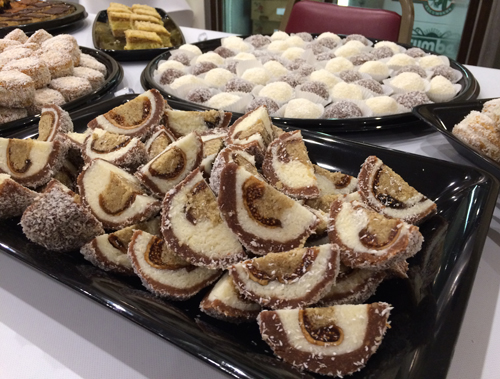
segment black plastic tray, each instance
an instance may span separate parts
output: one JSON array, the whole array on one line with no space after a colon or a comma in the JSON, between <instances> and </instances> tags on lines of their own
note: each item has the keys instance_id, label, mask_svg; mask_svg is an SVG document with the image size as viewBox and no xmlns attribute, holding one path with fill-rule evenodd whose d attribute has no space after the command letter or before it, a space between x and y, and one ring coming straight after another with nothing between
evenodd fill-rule
<instances>
[{"instance_id":1,"label":"black plastic tray","mask_svg":"<svg viewBox=\"0 0 500 379\"><path fill-rule=\"evenodd\" d=\"M87 95L62 105L62 108L68 111L80 108L90 103L98 101L109 93L120 84L123 78L123 69L119 63L107 54L100 51L84 47L80 47L81 52L92 56L105 65L107 70L107 74L105 82L101 88L94 91ZM7 132L25 127L26 126L35 123L37 124L40 117L40 115L34 115L6 123L0 125L0 136L3 136Z\"/></svg>"},{"instance_id":2,"label":"black plastic tray","mask_svg":"<svg viewBox=\"0 0 500 379\"><path fill-rule=\"evenodd\" d=\"M92 31L93 44L95 48L105 52L119 61L148 61L160 54L177 47L185 43L185 39L181 30L171 17L162 9L155 8L162 18L164 26L172 35L172 43L173 47L170 47L155 49L126 50L122 49L107 49L103 47L103 42L97 30L98 25L102 25L105 31L111 36L111 29L109 28L107 11L103 10L98 13L94 21Z\"/></svg>"},{"instance_id":3,"label":"black plastic tray","mask_svg":"<svg viewBox=\"0 0 500 379\"><path fill-rule=\"evenodd\" d=\"M410 112L400 114L377 117L368 117L344 119L302 119L278 117L273 117L273 123L277 125L286 125L308 130L334 135L338 133L346 133L370 131L379 131L393 129L406 129L414 127L421 127L425 128L427 125ZM160 85L156 83L153 77L154 72L157 68L159 62L168 59L170 52L165 52L152 60L143 71L141 75L141 84L143 88L147 90L153 88L158 89L165 98L183 101L190 104L193 109L210 109L203 106L174 96L164 90ZM453 102L458 102L476 99L479 93L480 88L478 83L472 74L466 67L455 61L450 60L450 66L462 73L462 78L459 82L462 86L461 90L453 100ZM212 51L221 45L221 38L194 43L192 44L199 47L202 52ZM233 118L239 117L243 114L234 113ZM372 40L376 42L379 40Z\"/></svg>"},{"instance_id":4,"label":"black plastic tray","mask_svg":"<svg viewBox=\"0 0 500 379\"><path fill-rule=\"evenodd\" d=\"M75 3L64 1L47 1L53 3L63 3L71 5L75 8L75 11L65 16L51 20L32 23L27 24L23 25L15 26L0 27L0 39L11 31L17 28L21 29L28 35L33 33L40 29L43 29L47 31L52 31L72 25L81 21L85 19L88 15L85 9L82 5Z\"/></svg>"},{"instance_id":5,"label":"black plastic tray","mask_svg":"<svg viewBox=\"0 0 500 379\"><path fill-rule=\"evenodd\" d=\"M380 347L364 369L353 375L353 379L365 378L376 379L422 378L445 379L466 308L499 190L498 180L482 170L425 157L353 142L306 131L302 131L311 158L324 167L357 176L360 165L368 155L375 154L411 184L438 204L438 214L420 226L425 239L424 248L410 261L410 279L391 279L383 283L369 301L387 301L395 307L391 315L391 326ZM92 299L211 365L236 378L312 378L321 376L298 372L273 356L269 348L261 339L256 323L236 325L216 320L200 312L199 303L206 290L186 302L171 302L155 298L143 288L138 278L126 278L108 273L91 265L77 252L64 254L48 251L28 241L22 233L18 219L0 221L0 250L35 268L79 293ZM125 95L72 113L76 131L84 131L87 121L136 96ZM19 138L31 137L37 134L36 124L8 136ZM176 109L178 104L172 100L171 105Z\"/></svg>"}]
</instances>

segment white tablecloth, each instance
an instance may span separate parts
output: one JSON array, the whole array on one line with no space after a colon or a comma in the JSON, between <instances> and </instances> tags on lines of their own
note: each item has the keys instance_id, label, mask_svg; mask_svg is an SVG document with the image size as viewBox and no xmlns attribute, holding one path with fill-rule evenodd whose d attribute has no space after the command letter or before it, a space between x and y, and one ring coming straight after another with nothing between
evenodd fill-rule
<instances>
[{"instance_id":1,"label":"white tablecloth","mask_svg":"<svg viewBox=\"0 0 500 379\"><path fill-rule=\"evenodd\" d=\"M0 378L118 378L223 378L225 375L129 321L6 255L0 253ZM500 375L500 224L500 207L497 203L454 355L448 375L448 379L498 379ZM384 133L379 136L359 135L356 140L468 165L472 164L460 156L439 133L411 132L394 134ZM500 97L500 70L468 66L481 85L480 98ZM128 87L139 93L143 91L139 79L146 62L122 63L126 75L119 88ZM81 28L73 33L81 46L93 47L90 32L93 15L89 16ZM204 31L190 28L182 28L188 42L196 42ZM220 38L224 33L206 32L209 38Z\"/></svg>"}]
</instances>

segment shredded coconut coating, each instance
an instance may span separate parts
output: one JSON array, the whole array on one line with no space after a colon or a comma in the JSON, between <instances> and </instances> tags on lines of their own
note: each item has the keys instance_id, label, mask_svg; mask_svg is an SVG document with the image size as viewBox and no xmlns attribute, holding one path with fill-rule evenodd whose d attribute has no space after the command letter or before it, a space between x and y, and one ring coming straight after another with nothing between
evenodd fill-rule
<instances>
[{"instance_id":1,"label":"shredded coconut coating","mask_svg":"<svg viewBox=\"0 0 500 379\"><path fill-rule=\"evenodd\" d=\"M49 87L58 91L63 95L66 101L71 101L86 95L92 92L92 87L90 83L87 79L82 78L73 76L68 76L51 80Z\"/></svg>"},{"instance_id":2,"label":"shredded coconut coating","mask_svg":"<svg viewBox=\"0 0 500 379\"><path fill-rule=\"evenodd\" d=\"M249 103L246 109L247 113L252 111L263 105L266 106L268 113L271 114L275 113L279 108L279 106L274 100L267 97L256 97Z\"/></svg>"},{"instance_id":3,"label":"shredded coconut coating","mask_svg":"<svg viewBox=\"0 0 500 379\"><path fill-rule=\"evenodd\" d=\"M51 78L50 72L46 63L42 60L37 57L30 57L24 58L12 61L8 63L3 67L3 71L16 70L25 74L31 77L34 82L35 89L39 89L46 86L50 82Z\"/></svg>"},{"instance_id":4,"label":"shredded coconut coating","mask_svg":"<svg viewBox=\"0 0 500 379\"><path fill-rule=\"evenodd\" d=\"M360 108L354 103L349 101L339 101L334 103L333 103L326 107L323 117L326 118L336 118L340 119L358 117L362 117L362 113Z\"/></svg>"},{"instance_id":5,"label":"shredded coconut coating","mask_svg":"<svg viewBox=\"0 0 500 379\"><path fill-rule=\"evenodd\" d=\"M419 105L425 104L432 103L428 96L422 91L412 91L406 93L395 96L395 100L400 104L409 109L411 109Z\"/></svg>"},{"instance_id":6,"label":"shredded coconut coating","mask_svg":"<svg viewBox=\"0 0 500 379\"><path fill-rule=\"evenodd\" d=\"M5 123L17 120L27 116L28 114L26 109L24 108L9 108L1 106L0 107L0 125L4 123Z\"/></svg>"},{"instance_id":7,"label":"shredded coconut coating","mask_svg":"<svg viewBox=\"0 0 500 379\"><path fill-rule=\"evenodd\" d=\"M25 210L34 200L38 195L38 193L27 188L10 179L10 176L6 174L0 174L0 219L5 219L20 216Z\"/></svg>"},{"instance_id":8,"label":"shredded coconut coating","mask_svg":"<svg viewBox=\"0 0 500 379\"><path fill-rule=\"evenodd\" d=\"M16 70L9 71L0 71L0 105L9 108L23 108L32 104L34 100L35 90L34 82L31 77Z\"/></svg>"},{"instance_id":9,"label":"shredded coconut coating","mask_svg":"<svg viewBox=\"0 0 500 379\"><path fill-rule=\"evenodd\" d=\"M207 101L212 97L212 93L210 89L208 88L197 88L190 90L186 96L186 100L197 103L203 103Z\"/></svg>"},{"instance_id":10,"label":"shredded coconut coating","mask_svg":"<svg viewBox=\"0 0 500 379\"><path fill-rule=\"evenodd\" d=\"M91 86L94 91L100 89L103 85L105 81L104 75L100 72L96 70L90 68L84 67L75 67L74 69L73 76L79 77L88 80Z\"/></svg>"},{"instance_id":11,"label":"shredded coconut coating","mask_svg":"<svg viewBox=\"0 0 500 379\"><path fill-rule=\"evenodd\" d=\"M85 67L87 67L96 70L100 72L105 76L106 76L107 72L106 66L102 63L100 62L92 56L88 54L82 53L80 56L80 66Z\"/></svg>"}]
</instances>

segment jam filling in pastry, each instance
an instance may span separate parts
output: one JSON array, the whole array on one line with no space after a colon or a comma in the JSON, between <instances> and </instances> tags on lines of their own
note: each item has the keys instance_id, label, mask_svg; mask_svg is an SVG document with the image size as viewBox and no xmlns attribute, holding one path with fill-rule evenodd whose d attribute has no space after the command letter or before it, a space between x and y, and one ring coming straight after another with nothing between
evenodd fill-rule
<instances>
[{"instance_id":1,"label":"jam filling in pastry","mask_svg":"<svg viewBox=\"0 0 500 379\"><path fill-rule=\"evenodd\" d=\"M256 258L238 263L230 267L230 273L237 288L244 297L268 308L275 309L303 307L317 302L335 282L340 266L339 260L340 254L336 246L331 244L318 246L299 248L290 251L278 253L270 253L265 256Z\"/></svg>"},{"instance_id":2,"label":"jam filling in pastry","mask_svg":"<svg viewBox=\"0 0 500 379\"><path fill-rule=\"evenodd\" d=\"M270 185L256 177L232 161L227 164L221 173L218 201L222 216L228 225L238 237L244 247L257 255L264 255L270 252L281 252L291 250L298 247L302 247L306 240L315 229L318 221L315 215L303 206L275 189Z\"/></svg>"},{"instance_id":3,"label":"jam filling in pastry","mask_svg":"<svg viewBox=\"0 0 500 379\"><path fill-rule=\"evenodd\" d=\"M174 300L185 300L193 296L202 289L214 282L219 278L222 272L219 270L213 270L203 267L194 266L171 251L162 239L143 231L135 230L128 248L128 255L131 261L134 271L140 278L144 286L155 295Z\"/></svg>"},{"instance_id":4,"label":"jam filling in pastry","mask_svg":"<svg viewBox=\"0 0 500 379\"><path fill-rule=\"evenodd\" d=\"M409 223L417 225L437 212L437 208L436 204L412 187L390 168L383 163L380 159L375 156L370 156L365 161L362 166L358 176L358 184L360 193L363 201L378 212L383 214L389 217L401 219Z\"/></svg>"},{"instance_id":5,"label":"jam filling in pastry","mask_svg":"<svg viewBox=\"0 0 500 379\"><path fill-rule=\"evenodd\" d=\"M247 257L236 236L226 224L221 217L216 197L202 176L200 169L196 169L172 190L165 195L162 208L162 230L166 243L173 252L195 265L208 267L213 269L226 267Z\"/></svg>"},{"instance_id":6,"label":"jam filling in pastry","mask_svg":"<svg viewBox=\"0 0 500 379\"><path fill-rule=\"evenodd\" d=\"M369 358L375 353L382 341L388 326L388 319L392 307L386 303L379 302L370 304L354 305L340 305L323 308L313 308L267 311L262 311L257 318L263 340L268 343L278 357L300 369L330 376L342 376L351 374L362 369L366 364Z\"/></svg>"}]
</instances>

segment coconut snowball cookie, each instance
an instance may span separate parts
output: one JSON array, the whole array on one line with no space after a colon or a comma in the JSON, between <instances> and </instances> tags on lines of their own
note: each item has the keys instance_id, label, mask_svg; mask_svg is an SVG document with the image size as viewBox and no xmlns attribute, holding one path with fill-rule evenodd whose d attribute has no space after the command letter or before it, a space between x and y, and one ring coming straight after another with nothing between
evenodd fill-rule
<instances>
[{"instance_id":1,"label":"coconut snowball cookie","mask_svg":"<svg viewBox=\"0 0 500 379\"><path fill-rule=\"evenodd\" d=\"M139 276L143 284L149 291L158 296L174 300L186 300L193 296L201 290L217 280L222 273L220 270L213 270L203 267L198 267L194 266L171 251L165 243L163 239L140 230L136 230L133 235L128 247L128 255L135 273Z\"/></svg>"},{"instance_id":2,"label":"coconut snowball cookie","mask_svg":"<svg viewBox=\"0 0 500 379\"><path fill-rule=\"evenodd\" d=\"M212 269L225 268L229 265L242 260L247 256L237 238L221 218L216 197L204 179L199 169L196 169L171 191L166 194L162 206L162 228L163 236L168 246L173 252L194 265L207 267Z\"/></svg>"},{"instance_id":3,"label":"coconut snowball cookie","mask_svg":"<svg viewBox=\"0 0 500 379\"><path fill-rule=\"evenodd\" d=\"M386 303L379 302L370 304L356 305L340 305L323 308L313 308L267 311L262 311L258 317L258 321L262 338L272 349L275 355L297 368L325 375L342 377L360 370L365 366L368 360L377 350L382 341L389 324L388 319L392 307Z\"/></svg>"},{"instance_id":4,"label":"coconut snowball cookie","mask_svg":"<svg viewBox=\"0 0 500 379\"><path fill-rule=\"evenodd\" d=\"M49 250L64 252L78 249L85 244L97 236L105 233L102 225L82 203L79 195L73 192L56 180L52 180L41 195L26 209L21 218L21 225L24 233L29 240L38 244Z\"/></svg>"},{"instance_id":5,"label":"coconut snowball cookie","mask_svg":"<svg viewBox=\"0 0 500 379\"><path fill-rule=\"evenodd\" d=\"M267 255L238 263L229 268L234 283L239 292L247 299L254 301L267 308L277 309L301 307L316 303L326 292L330 285L334 284L339 271L339 264L340 252L335 245L328 244L324 245L305 248L298 248L287 252L275 253L271 252Z\"/></svg>"}]
</instances>

